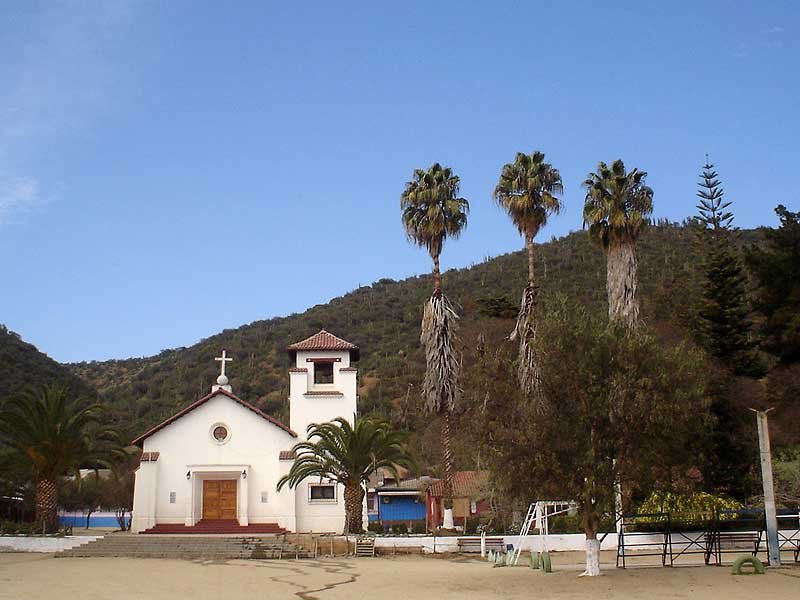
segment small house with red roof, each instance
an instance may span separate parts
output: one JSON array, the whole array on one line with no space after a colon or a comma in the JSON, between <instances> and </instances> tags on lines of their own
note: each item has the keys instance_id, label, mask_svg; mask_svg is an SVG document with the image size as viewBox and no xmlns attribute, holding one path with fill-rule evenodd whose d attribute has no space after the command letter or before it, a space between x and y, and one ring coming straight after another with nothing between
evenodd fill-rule
<instances>
[{"instance_id":1,"label":"small house with red roof","mask_svg":"<svg viewBox=\"0 0 800 600\"><path fill-rule=\"evenodd\" d=\"M166 420L137 437L132 443L142 449L140 464L136 472L131 530L136 533L217 533L342 532L344 524L344 500L342 487L330 481L307 480L292 490L287 486L277 493L277 481L289 471L294 459L291 448L304 439L309 425L342 417L353 423L357 407L356 369L352 364L359 359L359 347L323 330L308 338L289 346L290 415L288 426L235 394L226 374L226 364L233 360L224 350L215 360L220 363L220 375L208 394L190 403Z\"/></svg>"},{"instance_id":2,"label":"small house with red roof","mask_svg":"<svg viewBox=\"0 0 800 600\"><path fill-rule=\"evenodd\" d=\"M489 492L489 471L458 471L453 474L453 516L455 525L464 526L468 518L476 517L490 511ZM427 487L426 498L426 505L427 519L430 527L435 528L441 526L443 521L443 502L444 480L437 480Z\"/></svg>"}]
</instances>

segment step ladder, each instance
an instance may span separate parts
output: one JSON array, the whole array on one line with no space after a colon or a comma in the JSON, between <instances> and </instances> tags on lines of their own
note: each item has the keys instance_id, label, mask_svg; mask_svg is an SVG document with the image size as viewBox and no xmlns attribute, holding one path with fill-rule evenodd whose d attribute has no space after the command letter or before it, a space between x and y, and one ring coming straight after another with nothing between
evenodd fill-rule
<instances>
[{"instance_id":1,"label":"step ladder","mask_svg":"<svg viewBox=\"0 0 800 600\"><path fill-rule=\"evenodd\" d=\"M550 517L563 514L575 509L577 504L573 501L556 500L558 501L538 501L530 505L521 529L517 544L514 548L510 564L515 567L518 564L525 538L530 534L531 529L538 530L541 541L541 548L543 552L547 552L547 537L549 533L549 525L548 521Z\"/></svg>"},{"instance_id":2,"label":"step ladder","mask_svg":"<svg viewBox=\"0 0 800 600\"><path fill-rule=\"evenodd\" d=\"M513 567L517 565L522 551L523 542L528 535L532 527L537 528L534 524L537 520L538 512L538 503L530 503L526 516L521 528L517 544L515 545L510 563Z\"/></svg>"},{"instance_id":3,"label":"step ladder","mask_svg":"<svg viewBox=\"0 0 800 600\"><path fill-rule=\"evenodd\" d=\"M364 537L356 539L355 555L358 557L375 557L375 540L371 537Z\"/></svg>"}]
</instances>

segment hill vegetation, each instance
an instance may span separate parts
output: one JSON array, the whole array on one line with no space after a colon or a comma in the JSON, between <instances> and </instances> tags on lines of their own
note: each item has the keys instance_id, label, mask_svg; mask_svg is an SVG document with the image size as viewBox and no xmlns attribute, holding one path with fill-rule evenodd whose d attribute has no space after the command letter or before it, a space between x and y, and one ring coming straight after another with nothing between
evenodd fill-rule
<instances>
[{"instance_id":1,"label":"hill vegetation","mask_svg":"<svg viewBox=\"0 0 800 600\"><path fill-rule=\"evenodd\" d=\"M402 424L414 410L416 393L424 371L424 360L418 339L422 308L433 284L428 275L398 281L383 279L296 315L259 321L214 335L188 347L167 350L154 357L70 364L69 370L93 386L124 422L131 424L131 432L144 430L205 393L218 375L213 357L224 347L234 359L229 375L236 393L276 416L286 419L288 391L286 346L324 328L360 346L360 407L363 412L380 414ZM444 274L449 296L460 305L466 364L480 332L498 347L513 328L520 292L527 282L526 260L521 251L489 259L468 268L450 270ZM646 230L639 248L644 318L672 335L683 335L689 310L693 254L691 233L683 226L664 223ZM581 231L540 245L537 256L542 298L561 293L590 307L599 309L605 301L605 271L603 256Z\"/></svg>"},{"instance_id":2,"label":"hill vegetation","mask_svg":"<svg viewBox=\"0 0 800 600\"><path fill-rule=\"evenodd\" d=\"M419 341L420 314L433 284L430 275L396 281L385 278L298 314L255 322L219 333L188 347L169 349L153 357L59 365L7 330L0 331L3 397L24 382L67 378L86 393L98 392L119 428L132 438L208 392L219 369L213 358L224 347L235 360L228 372L234 392L280 419L288 419L288 358L284 348L324 328L362 347L359 380L360 412L385 417L412 434L412 443L423 467L435 469L438 462L437 422L423 415L419 387L426 367ZM491 258L466 268L447 271L442 275L450 298L460 306L464 403L476 401L473 369L478 353L491 353L497 361L514 362L516 346L506 339L514 326L520 294L527 282L527 261L522 251ZM691 227L662 221L644 230L638 248L642 318L666 343L692 338L698 256ZM543 305L556 296L565 296L593 311L605 311L605 258L584 232L576 232L537 246L537 270ZM473 467L481 463L467 436L455 440L457 467ZM798 443L778 412L773 419L778 445ZM772 397L796 386L795 373L784 370L772 377L780 383ZM741 241L748 245L762 239L760 231L743 231Z\"/></svg>"},{"instance_id":3,"label":"hill vegetation","mask_svg":"<svg viewBox=\"0 0 800 600\"><path fill-rule=\"evenodd\" d=\"M96 398L97 393L93 386L74 374L70 368L59 363L40 351L33 345L22 340L20 335L10 330L5 325L0 325L0 399L4 399L17 392L31 385L56 384L66 385L76 395Z\"/></svg>"}]
</instances>

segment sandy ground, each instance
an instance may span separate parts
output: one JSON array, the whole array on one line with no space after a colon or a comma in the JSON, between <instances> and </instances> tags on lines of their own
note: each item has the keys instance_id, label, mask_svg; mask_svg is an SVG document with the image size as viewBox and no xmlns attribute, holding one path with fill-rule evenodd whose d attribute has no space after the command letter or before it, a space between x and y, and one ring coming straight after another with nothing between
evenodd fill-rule
<instances>
[{"instance_id":1,"label":"sandy ground","mask_svg":"<svg viewBox=\"0 0 800 600\"><path fill-rule=\"evenodd\" d=\"M149 600L176 599L207 600L223 598L227 600L295 599L310 600L377 598L382 600L437 599L579 599L649 600L690 598L700 600L772 598L781 599L800 598L800 566L771 570L764 576L732 576L728 567L689 566L676 568L640 568L621 570L604 564L604 575L597 578L578 578L580 555L576 553L553 554L554 573L546 575L523 567L494 568L477 558L408 556L350 559L197 562L155 559L102 558L54 558L49 555L23 554L0 554L0 599L27 600Z\"/></svg>"}]
</instances>

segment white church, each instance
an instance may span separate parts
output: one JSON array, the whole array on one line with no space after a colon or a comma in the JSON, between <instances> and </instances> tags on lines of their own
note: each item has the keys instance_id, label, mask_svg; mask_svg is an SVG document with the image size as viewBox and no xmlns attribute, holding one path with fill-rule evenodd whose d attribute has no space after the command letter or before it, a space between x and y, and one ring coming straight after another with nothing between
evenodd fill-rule
<instances>
[{"instance_id":1,"label":"white church","mask_svg":"<svg viewBox=\"0 0 800 600\"><path fill-rule=\"evenodd\" d=\"M224 350L218 360L222 370L211 392L132 441L143 450L136 475L131 528L134 533L218 533L341 532L344 527L343 487L316 478L305 481L292 490L287 486L276 492L277 481L288 472L293 463L292 446L304 439L309 425L343 417L353 422L357 408L357 370L351 364L359 359L359 347L323 330L316 334L287 348L293 365L290 369L290 420L287 426L234 394L224 370L230 360Z\"/></svg>"}]
</instances>

